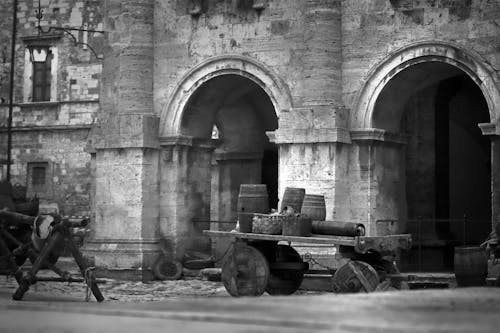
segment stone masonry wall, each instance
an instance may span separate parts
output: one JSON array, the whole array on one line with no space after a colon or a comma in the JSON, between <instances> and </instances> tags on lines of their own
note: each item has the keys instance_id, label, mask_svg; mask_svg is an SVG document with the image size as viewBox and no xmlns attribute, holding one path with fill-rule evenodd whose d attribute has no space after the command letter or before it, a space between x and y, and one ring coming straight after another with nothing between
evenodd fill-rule
<instances>
[{"instance_id":1,"label":"stone masonry wall","mask_svg":"<svg viewBox=\"0 0 500 333\"><path fill-rule=\"evenodd\" d=\"M500 51L497 47L500 43L500 28L497 22L500 15L500 1L466 0L462 1L434 0L411 1L407 0L347 0L342 2L342 84L344 104L349 108L353 107L358 93L369 74L376 64L396 50L416 42L433 40L453 42L465 50L477 53L482 57L487 64L492 66L498 73L500 69Z\"/></svg>"},{"instance_id":2,"label":"stone masonry wall","mask_svg":"<svg viewBox=\"0 0 500 333\"><path fill-rule=\"evenodd\" d=\"M28 184L28 162L47 162L49 166L47 177L51 190L42 197L42 204L56 205L62 214L90 214L90 185L91 181L90 156L85 150L90 130L99 109L99 90L102 65L86 45L75 45L73 39L65 33L50 46L57 48L57 79L52 80L51 85L56 87L56 95L51 97L51 102L31 103L31 92L25 88L31 78L31 74L25 75L25 66L31 66L23 37L38 35L35 11L38 7L38 1L18 0L15 72L14 83L13 133L11 178L13 183ZM69 0L50 1L42 0L41 5L43 16L40 24L46 32L50 26L93 29L102 31L102 2L94 0L89 1ZM4 0L0 13L0 96L5 104L0 104L0 160L5 159L7 154L7 128L10 55L10 47L12 36L12 0ZM72 31L78 42L88 43L100 55L104 36L99 33L89 33ZM0 178L5 176L5 164ZM52 30L50 34L58 33Z\"/></svg>"},{"instance_id":3,"label":"stone masonry wall","mask_svg":"<svg viewBox=\"0 0 500 333\"><path fill-rule=\"evenodd\" d=\"M497 22L500 15L500 2L475 0L459 1L433 0L414 1L396 0L387 1L381 0L347 0L342 2L342 83L343 103L352 115L359 111L356 108L361 89L372 73L382 61L398 50L418 42L441 42L450 43L475 56L486 66L493 70L493 78L498 86L498 74L500 70L500 27ZM355 220L364 220L375 211L378 218L404 218L404 214L395 217L395 210L377 204L371 208L364 203L359 209L354 209L361 198L366 198L367 192L373 192L380 196L383 177L394 171L386 170L387 174L377 171L380 165L363 166L361 162L363 148L358 149L354 144L349 150L350 170L368 168L368 177L372 171L376 182L368 183L362 171L360 178L354 171L349 174L350 191L346 192L344 201L353 203L349 207ZM410 182L418 181L418 188L426 188L429 196L433 195L432 183L435 181L430 173L415 180L415 170L409 169ZM413 208L419 210L410 212L412 214L425 214L434 207L424 207L422 195L411 191L408 200L413 200ZM427 167L432 166L432 157L428 153L409 157L413 166ZM409 145L422 147L429 146L429 134L410 140ZM433 126L432 122L424 119L425 126ZM411 183L406 186L416 185Z\"/></svg>"},{"instance_id":4,"label":"stone masonry wall","mask_svg":"<svg viewBox=\"0 0 500 333\"><path fill-rule=\"evenodd\" d=\"M283 79L293 98L294 112L280 114L282 127L293 128L302 128L311 126L311 118L315 119L313 127L320 128L330 128L345 125L345 115L335 113L335 107L341 105L340 96L340 34L336 24L340 25L340 1L297 1L283 0L269 1L265 9L261 11L253 9L250 1L211 0L205 2L200 15L189 15L189 1L157 1L155 9L155 109L158 114L163 110L175 87L190 69L211 57L223 55L241 55L250 57L262 63ZM279 114L283 110L276 110Z\"/></svg>"}]
</instances>

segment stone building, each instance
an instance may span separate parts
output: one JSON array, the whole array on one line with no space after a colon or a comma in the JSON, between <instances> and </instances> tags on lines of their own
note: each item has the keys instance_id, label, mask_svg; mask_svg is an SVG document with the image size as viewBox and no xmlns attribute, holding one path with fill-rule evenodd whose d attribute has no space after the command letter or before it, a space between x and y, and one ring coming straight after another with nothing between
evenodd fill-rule
<instances>
[{"instance_id":1,"label":"stone building","mask_svg":"<svg viewBox=\"0 0 500 333\"><path fill-rule=\"evenodd\" d=\"M14 93L12 119L12 146L11 183L26 186L28 197L39 196L42 209L70 215L90 215L91 158L85 150L90 130L99 109L99 85L102 61L96 58L87 45L74 43L88 43L99 54L104 34L73 32L74 39L68 34L48 27L84 28L102 31L102 1L61 0L57 1L41 0L40 4L43 16L39 22L44 32L39 34L37 17L38 1L19 0L17 8L17 26L14 69ZM7 129L9 102L12 28L14 0L4 0L0 13L0 98L0 159L3 166L0 178L6 177L7 149ZM47 53L46 59L31 58L29 48L35 49L35 57L41 52Z\"/></svg>"},{"instance_id":2,"label":"stone building","mask_svg":"<svg viewBox=\"0 0 500 333\"><path fill-rule=\"evenodd\" d=\"M500 128L498 124L500 109L500 2L496 0L195 0L109 0L102 2L103 28L106 32L97 121L92 132L90 152L95 173L93 234L85 249L96 265L111 272L135 272L140 278L149 279L151 265L163 250L179 259L187 249L207 249L210 245L199 236L199 228L208 227L208 221L234 220L239 184L264 182L269 188L271 205L275 206L287 186L305 188L308 193L326 195L327 219L362 222L370 235L413 231L409 222L421 217L429 220L470 219L466 233L476 242L485 237L500 217ZM462 231L457 224L446 222L431 227L430 237L437 240Z\"/></svg>"}]
</instances>

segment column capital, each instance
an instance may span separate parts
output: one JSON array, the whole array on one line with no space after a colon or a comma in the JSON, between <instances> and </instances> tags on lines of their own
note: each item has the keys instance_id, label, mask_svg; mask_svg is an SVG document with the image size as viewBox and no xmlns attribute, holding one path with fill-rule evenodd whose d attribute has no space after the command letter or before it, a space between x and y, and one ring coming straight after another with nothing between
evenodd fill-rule
<instances>
[{"instance_id":1,"label":"column capital","mask_svg":"<svg viewBox=\"0 0 500 333\"><path fill-rule=\"evenodd\" d=\"M160 137L159 139L161 147L178 146L183 146L196 148L215 149L222 144L222 140L218 139L204 138L198 138L190 136L178 135L179 136L174 136Z\"/></svg>"},{"instance_id":2,"label":"column capital","mask_svg":"<svg viewBox=\"0 0 500 333\"><path fill-rule=\"evenodd\" d=\"M500 136L500 134L499 130L496 125L497 124L491 123L479 123L478 126L480 129L483 135L488 136Z\"/></svg>"},{"instance_id":3,"label":"column capital","mask_svg":"<svg viewBox=\"0 0 500 333\"><path fill-rule=\"evenodd\" d=\"M287 129L278 129L275 131L268 131L266 134L271 142L278 144L290 144L313 143L333 143L337 142L346 143L350 143L349 131L345 128L336 127L334 128L321 128Z\"/></svg>"},{"instance_id":4,"label":"column capital","mask_svg":"<svg viewBox=\"0 0 500 333\"><path fill-rule=\"evenodd\" d=\"M407 140L406 136L401 134L387 131L383 129L375 128L358 128L350 130L351 141L378 141L399 144L406 144Z\"/></svg>"}]
</instances>

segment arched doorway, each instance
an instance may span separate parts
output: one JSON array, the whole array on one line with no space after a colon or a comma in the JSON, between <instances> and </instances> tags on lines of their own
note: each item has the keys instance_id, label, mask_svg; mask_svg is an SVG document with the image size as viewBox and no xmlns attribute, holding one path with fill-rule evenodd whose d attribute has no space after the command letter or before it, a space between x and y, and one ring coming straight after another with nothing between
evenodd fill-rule
<instances>
[{"instance_id":1,"label":"arched doorway","mask_svg":"<svg viewBox=\"0 0 500 333\"><path fill-rule=\"evenodd\" d=\"M240 184L263 183L267 185L270 207L276 207L278 199L278 153L277 146L269 141L266 132L275 130L278 126L278 121L274 107L268 95L259 85L246 77L235 74L226 74L211 79L201 85L190 97L185 107L181 124L181 134L186 136L217 139L221 142L214 151L212 159L212 173L210 211L211 221L235 221L237 200ZM230 223L228 227L235 227Z\"/></svg>"},{"instance_id":2,"label":"arched doorway","mask_svg":"<svg viewBox=\"0 0 500 333\"><path fill-rule=\"evenodd\" d=\"M219 249L227 248L227 244L211 243L208 237L203 236L202 231L207 229L218 230L231 230L236 226L238 193L241 184L267 184L270 207L275 207L278 200L278 147L269 141L266 132L275 130L278 126L278 120L274 105L267 92L256 82L248 77L235 73L219 73L195 85L185 100L179 120L178 136L161 138L166 156L162 160L161 192L160 203L161 215L160 232L165 239L170 239L177 257L181 257L187 249L205 253L214 250L219 255Z\"/></svg>"},{"instance_id":3,"label":"arched doorway","mask_svg":"<svg viewBox=\"0 0 500 333\"><path fill-rule=\"evenodd\" d=\"M291 108L291 97L287 86L268 68L254 59L243 56L232 55L213 57L194 67L173 87L163 105L160 118L160 215L159 233L176 258L181 259L186 250L197 246L207 250L206 238L200 238L200 229L234 228L238 192L240 183L266 183L269 189L272 207L277 198L277 147L267 139L266 132L277 129L280 112ZM206 221L232 221L232 224L213 223L209 226ZM205 221L200 224L193 221Z\"/></svg>"},{"instance_id":4,"label":"arched doorway","mask_svg":"<svg viewBox=\"0 0 500 333\"><path fill-rule=\"evenodd\" d=\"M478 86L465 72L454 66L443 62L429 61L410 66L393 77L384 87L376 101L373 116L374 127L405 135L406 143L403 147L405 155L401 175L405 175L406 185L407 231L412 233L427 255L438 259L434 260L426 259L425 269L453 268L453 247L462 244L479 244L487 237L491 229L491 151L489 138L483 136L478 124L490 122L487 102Z\"/></svg>"},{"instance_id":5,"label":"arched doorway","mask_svg":"<svg viewBox=\"0 0 500 333\"><path fill-rule=\"evenodd\" d=\"M494 78L493 69L477 53L464 51L455 45L436 41L414 43L392 53L370 72L360 92L350 120L352 140L367 157L368 164L368 189L366 209L370 234L378 234L378 220L391 221L391 229L384 229L382 233L406 232L413 226L405 223L415 218L431 216L433 225L424 237L442 240L453 238L455 243L472 242L484 238L491 229L491 222L499 221L499 202L496 198L499 191L498 173L496 169L499 153L497 120L500 94ZM452 246L450 244L447 259L441 248L441 267L446 261L450 264ZM445 221L459 216L462 223L466 213L468 226L464 232L463 224L456 221ZM432 258L435 253L423 253L426 259Z\"/></svg>"}]
</instances>

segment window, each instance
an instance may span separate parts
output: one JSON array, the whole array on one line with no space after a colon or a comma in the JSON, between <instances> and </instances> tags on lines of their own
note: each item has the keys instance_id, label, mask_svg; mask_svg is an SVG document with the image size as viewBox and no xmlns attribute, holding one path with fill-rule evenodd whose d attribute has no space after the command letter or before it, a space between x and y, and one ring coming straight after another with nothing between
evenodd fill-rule
<instances>
[{"instance_id":1,"label":"window","mask_svg":"<svg viewBox=\"0 0 500 333\"><path fill-rule=\"evenodd\" d=\"M49 50L45 61L36 61L36 57L33 63L33 72L32 76L33 84L33 89L32 98L33 102L50 101L51 93L51 70L52 54Z\"/></svg>"},{"instance_id":2,"label":"window","mask_svg":"<svg viewBox=\"0 0 500 333\"><path fill-rule=\"evenodd\" d=\"M33 196L35 195L41 198L49 198L51 195L51 181L49 163L47 162L30 162L27 166L27 190L28 196Z\"/></svg>"},{"instance_id":3,"label":"window","mask_svg":"<svg viewBox=\"0 0 500 333\"><path fill-rule=\"evenodd\" d=\"M45 186L46 180L46 175L47 169L46 171L46 166L34 166L32 169L32 176L31 183L34 188L40 188L44 186Z\"/></svg>"},{"instance_id":4,"label":"window","mask_svg":"<svg viewBox=\"0 0 500 333\"><path fill-rule=\"evenodd\" d=\"M24 72L23 103L56 102L57 98L58 62L58 49L57 45L62 35L58 34L56 35L42 35L26 36L20 37L23 42L25 47L24 64Z\"/></svg>"}]
</instances>

